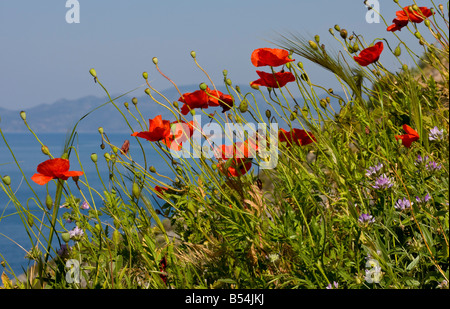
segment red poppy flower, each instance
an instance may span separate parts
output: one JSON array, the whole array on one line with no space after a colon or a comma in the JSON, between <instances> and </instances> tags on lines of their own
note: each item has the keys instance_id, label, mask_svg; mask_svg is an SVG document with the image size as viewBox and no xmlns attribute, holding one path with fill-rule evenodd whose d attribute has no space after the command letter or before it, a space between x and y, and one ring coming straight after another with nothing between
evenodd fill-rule
<instances>
[{"instance_id":1,"label":"red poppy flower","mask_svg":"<svg viewBox=\"0 0 450 309\"><path fill-rule=\"evenodd\" d=\"M413 142L419 140L419 134L413 129L409 126L405 124L403 126L403 130L407 133L403 135L395 135L395 139L398 141L400 139L402 140L402 144L409 149L412 143Z\"/></svg>"},{"instance_id":2,"label":"red poppy flower","mask_svg":"<svg viewBox=\"0 0 450 309\"><path fill-rule=\"evenodd\" d=\"M56 159L51 159L43 162L38 165L37 170L38 173L34 174L31 178L33 181L40 185L44 185L53 179L59 179L66 180L70 177L80 176L83 175L83 171L69 171L70 165L69 160L60 158L54 158Z\"/></svg>"},{"instance_id":3,"label":"red poppy flower","mask_svg":"<svg viewBox=\"0 0 450 309\"><path fill-rule=\"evenodd\" d=\"M235 177L243 175L251 168L252 164L252 159L253 153L252 149L256 150L256 145L250 142L247 141L243 142L238 142L232 145L222 145L217 149L216 147L216 156L224 160L232 160L231 164L227 169L228 173L226 174L230 177ZM221 162L223 163L219 163L219 168L223 173L225 163Z\"/></svg>"},{"instance_id":4,"label":"red poppy flower","mask_svg":"<svg viewBox=\"0 0 450 309\"><path fill-rule=\"evenodd\" d=\"M383 42L379 42L372 46L365 49L360 52L359 56L354 56L354 60L360 64L362 66L366 66L375 62L379 59L380 55L383 50L384 47Z\"/></svg>"},{"instance_id":5,"label":"red poppy flower","mask_svg":"<svg viewBox=\"0 0 450 309\"><path fill-rule=\"evenodd\" d=\"M226 111L230 110L234 103L234 100L232 96L227 94L223 94L223 93L217 90L210 90L208 87L206 90L210 96L209 97L208 105L211 107L220 106L222 107L222 113L226 112Z\"/></svg>"},{"instance_id":6,"label":"red poppy flower","mask_svg":"<svg viewBox=\"0 0 450 309\"><path fill-rule=\"evenodd\" d=\"M149 141L159 141L169 136L170 134L170 122L167 120L162 120L162 116L158 115L153 119L149 119L149 127L148 131L139 132L135 132L130 135L135 136L137 136L141 138L143 138Z\"/></svg>"},{"instance_id":7,"label":"red poppy flower","mask_svg":"<svg viewBox=\"0 0 450 309\"><path fill-rule=\"evenodd\" d=\"M153 188L157 191L156 195L157 193L158 197L162 198L164 193L168 191L169 189L166 187L155 186L155 188Z\"/></svg>"},{"instance_id":8,"label":"red poppy flower","mask_svg":"<svg viewBox=\"0 0 450 309\"><path fill-rule=\"evenodd\" d=\"M285 50L281 49L264 48L260 48L253 51L251 57L251 61L253 65L257 67L264 66L270 66L274 67L278 66L283 65L289 62L295 61L295 59L288 59L289 52Z\"/></svg>"},{"instance_id":9,"label":"red poppy flower","mask_svg":"<svg viewBox=\"0 0 450 309\"><path fill-rule=\"evenodd\" d=\"M183 121L175 121L171 123L171 131L170 135L163 139L161 142L171 149L178 151L182 149L182 143L189 139L192 135L194 130L194 120L187 123Z\"/></svg>"},{"instance_id":10,"label":"red poppy flower","mask_svg":"<svg viewBox=\"0 0 450 309\"><path fill-rule=\"evenodd\" d=\"M202 90L198 90L191 93L186 93L181 97L177 100L185 104L181 107L181 112L183 115L187 115L191 109L200 108L208 108L209 98L206 92Z\"/></svg>"},{"instance_id":11,"label":"red poppy flower","mask_svg":"<svg viewBox=\"0 0 450 309\"><path fill-rule=\"evenodd\" d=\"M409 10L409 5L401 10L396 12L396 17L393 21L394 24L388 27L386 31L391 31L393 32L399 30L407 25L409 21L416 23L421 23L424 19L429 17L434 14L426 7L419 7L420 13L419 11Z\"/></svg>"},{"instance_id":12,"label":"red poppy flower","mask_svg":"<svg viewBox=\"0 0 450 309\"><path fill-rule=\"evenodd\" d=\"M278 135L278 138L280 142L287 142L288 146L292 146L294 143L301 146L307 145L311 143L316 142L316 140L312 133L307 131L295 128L288 132L285 130L281 128Z\"/></svg>"},{"instance_id":13,"label":"red poppy flower","mask_svg":"<svg viewBox=\"0 0 450 309\"><path fill-rule=\"evenodd\" d=\"M256 72L259 76L261 78L252 82L251 81L251 85L260 86L262 86L274 88L284 87L288 82L292 82L295 81L295 76L290 72L288 72L268 73L260 71L256 71Z\"/></svg>"}]
</instances>

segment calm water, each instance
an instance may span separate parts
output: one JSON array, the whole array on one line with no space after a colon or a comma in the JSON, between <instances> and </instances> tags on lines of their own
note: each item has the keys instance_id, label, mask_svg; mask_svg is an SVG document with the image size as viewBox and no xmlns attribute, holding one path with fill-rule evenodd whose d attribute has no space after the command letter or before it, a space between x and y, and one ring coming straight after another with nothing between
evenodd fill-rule
<instances>
[{"instance_id":1,"label":"calm water","mask_svg":"<svg viewBox=\"0 0 450 309\"><path fill-rule=\"evenodd\" d=\"M24 259L27 250L31 249L31 242L14 205L9 200L4 191L0 189L0 260L5 259L17 274L22 273L22 267L27 268L28 260ZM3 133L30 185L41 200L45 202L46 186L39 186L29 179L36 171L37 165L49 158L42 154L40 145L31 133ZM78 145L80 161L87 176L90 185L102 192L102 186L94 166L89 156L94 152L98 154L98 164L102 179L106 183L108 179L108 171L103 155L109 149L107 145L104 151L100 149L101 139L99 133L80 133L78 140ZM0 176L10 175L11 179L11 185L22 205L28 205L29 209L38 217L42 217L42 211L30 197L35 196L25 181L9 150L0 135ZM66 136L62 134L54 133L52 134L40 134L39 139L48 146L52 154L57 158L61 155ZM126 138L131 141L130 150L134 160L141 163L142 156L140 148L130 134L108 134L111 143L120 147ZM148 165L153 165L157 168L159 173L166 175L172 178L170 170L165 162L152 148L149 144L144 141L143 145L148 149L147 158ZM76 159L75 153L72 153L70 160L71 166L70 170L81 170L80 165ZM49 183L49 192L54 197L55 185ZM76 187L72 182L71 187L75 196L80 197ZM67 229L71 229L76 225L73 223L65 225ZM48 229L43 234L48 238ZM84 194L88 198L88 191L84 190ZM60 209L59 216L63 213L64 209ZM97 208L102 206L96 201ZM55 246L59 248L57 241ZM0 273L4 268L0 267ZM69 179L69 183L73 181Z\"/></svg>"}]
</instances>

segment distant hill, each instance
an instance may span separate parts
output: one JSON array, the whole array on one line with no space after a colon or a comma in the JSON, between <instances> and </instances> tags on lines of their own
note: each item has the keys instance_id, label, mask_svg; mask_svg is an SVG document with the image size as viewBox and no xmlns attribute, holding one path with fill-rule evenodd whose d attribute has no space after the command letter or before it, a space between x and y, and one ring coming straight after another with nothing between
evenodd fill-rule
<instances>
[{"instance_id":1,"label":"distant hill","mask_svg":"<svg viewBox=\"0 0 450 309\"><path fill-rule=\"evenodd\" d=\"M86 96L75 100L69 100L63 99L50 104L42 104L25 110L27 115L27 121L31 128L37 133L44 133L59 132L64 133L72 129L76 122L85 115L108 101L107 97ZM98 127L103 127L107 133L122 132L130 130L122 116L111 103L106 105L92 112L79 123L77 129L78 132L97 132ZM119 108L127 117L134 130L140 129L138 124L129 114L124 106L124 102L128 102L130 111L139 119L141 119L134 106L131 102L133 96L138 97L138 107L146 122L155 116L161 114L164 119L172 120L175 118L170 111L153 101L146 95L139 96L135 93L118 99L114 101ZM29 132L20 117L19 110L15 111L0 108L0 127L5 132ZM252 89L248 86L241 86L241 92L245 94L249 92L253 93L257 99L259 109L263 115L268 106L261 97L258 91ZM179 94L175 88L162 91L160 92L172 102L178 100ZM198 90L198 84L179 87L182 93ZM167 104L167 102L156 93L152 94L162 103ZM221 92L227 93L226 86L218 87ZM220 107L213 110L221 111ZM297 100L301 106L304 104ZM252 97L248 97L251 102ZM143 92L143 89L138 91Z\"/></svg>"}]
</instances>

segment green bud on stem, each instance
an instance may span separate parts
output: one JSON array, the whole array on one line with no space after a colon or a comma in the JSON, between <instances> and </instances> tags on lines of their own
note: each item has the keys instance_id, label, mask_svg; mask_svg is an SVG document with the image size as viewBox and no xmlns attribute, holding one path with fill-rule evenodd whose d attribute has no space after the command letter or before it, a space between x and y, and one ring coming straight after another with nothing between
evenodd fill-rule
<instances>
[{"instance_id":1,"label":"green bud on stem","mask_svg":"<svg viewBox=\"0 0 450 309\"><path fill-rule=\"evenodd\" d=\"M47 146L43 145L41 148L42 153L45 155L50 155L49 148Z\"/></svg>"},{"instance_id":2,"label":"green bud on stem","mask_svg":"<svg viewBox=\"0 0 450 309\"><path fill-rule=\"evenodd\" d=\"M191 51L190 53L191 57L195 59L196 57L196 52L195 51Z\"/></svg>"},{"instance_id":3,"label":"green bud on stem","mask_svg":"<svg viewBox=\"0 0 450 309\"><path fill-rule=\"evenodd\" d=\"M135 105L137 105L138 101L139 100L135 97L132 98L132 103Z\"/></svg>"},{"instance_id":4,"label":"green bud on stem","mask_svg":"<svg viewBox=\"0 0 450 309\"><path fill-rule=\"evenodd\" d=\"M346 29L342 29L340 32L340 36L345 40L347 37L348 33Z\"/></svg>"},{"instance_id":5,"label":"green bud on stem","mask_svg":"<svg viewBox=\"0 0 450 309\"><path fill-rule=\"evenodd\" d=\"M399 44L395 49L394 51L394 55L397 57L399 57L401 54L401 49Z\"/></svg>"},{"instance_id":6,"label":"green bud on stem","mask_svg":"<svg viewBox=\"0 0 450 309\"><path fill-rule=\"evenodd\" d=\"M317 45L314 41L310 40L309 43L309 44L314 50L318 50L318 46Z\"/></svg>"},{"instance_id":7,"label":"green bud on stem","mask_svg":"<svg viewBox=\"0 0 450 309\"><path fill-rule=\"evenodd\" d=\"M148 73L147 72L143 72L142 74L144 79L147 80L148 78Z\"/></svg>"},{"instance_id":8,"label":"green bud on stem","mask_svg":"<svg viewBox=\"0 0 450 309\"><path fill-rule=\"evenodd\" d=\"M20 117L21 117L23 121L26 121L26 112L25 111L21 111L20 113Z\"/></svg>"},{"instance_id":9,"label":"green bud on stem","mask_svg":"<svg viewBox=\"0 0 450 309\"><path fill-rule=\"evenodd\" d=\"M5 185L8 186L12 183L11 182L10 176L6 175L3 177L2 176L2 180Z\"/></svg>"},{"instance_id":10,"label":"green bud on stem","mask_svg":"<svg viewBox=\"0 0 450 309\"><path fill-rule=\"evenodd\" d=\"M207 85L205 83L201 83L199 86L200 89L204 91L207 89Z\"/></svg>"},{"instance_id":11,"label":"green bud on stem","mask_svg":"<svg viewBox=\"0 0 450 309\"><path fill-rule=\"evenodd\" d=\"M89 71L89 72L95 79L97 76L97 74L94 68L91 68Z\"/></svg>"},{"instance_id":12,"label":"green bud on stem","mask_svg":"<svg viewBox=\"0 0 450 309\"><path fill-rule=\"evenodd\" d=\"M67 232L65 232L61 234L61 237L64 242L67 243L70 241L70 234Z\"/></svg>"},{"instance_id":13,"label":"green bud on stem","mask_svg":"<svg viewBox=\"0 0 450 309\"><path fill-rule=\"evenodd\" d=\"M45 204L48 210L52 210L51 209L53 205L52 197L48 194L47 194L45 202Z\"/></svg>"},{"instance_id":14,"label":"green bud on stem","mask_svg":"<svg viewBox=\"0 0 450 309\"><path fill-rule=\"evenodd\" d=\"M139 198L141 191L138 184L137 183L133 183L132 188L132 193L135 198Z\"/></svg>"},{"instance_id":15,"label":"green bud on stem","mask_svg":"<svg viewBox=\"0 0 450 309\"><path fill-rule=\"evenodd\" d=\"M98 155L96 153L92 153L90 157L92 161L92 162L97 163L98 159Z\"/></svg>"},{"instance_id":16,"label":"green bud on stem","mask_svg":"<svg viewBox=\"0 0 450 309\"><path fill-rule=\"evenodd\" d=\"M240 112L243 113L247 112L248 108L248 104L247 100L244 99L241 103L239 107Z\"/></svg>"},{"instance_id":17,"label":"green bud on stem","mask_svg":"<svg viewBox=\"0 0 450 309\"><path fill-rule=\"evenodd\" d=\"M152 60L152 61L156 66L158 63L158 58L157 57L153 57Z\"/></svg>"}]
</instances>

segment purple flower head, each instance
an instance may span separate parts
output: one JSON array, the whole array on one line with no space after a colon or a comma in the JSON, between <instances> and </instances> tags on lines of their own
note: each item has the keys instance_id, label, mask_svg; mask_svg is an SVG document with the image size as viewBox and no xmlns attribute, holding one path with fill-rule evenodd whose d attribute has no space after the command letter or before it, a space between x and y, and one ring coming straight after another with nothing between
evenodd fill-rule
<instances>
[{"instance_id":1,"label":"purple flower head","mask_svg":"<svg viewBox=\"0 0 450 309\"><path fill-rule=\"evenodd\" d=\"M407 209L411 207L413 203L411 202L410 204L410 201L404 197L403 199L399 199L394 206L397 210L403 210Z\"/></svg>"},{"instance_id":2,"label":"purple flower head","mask_svg":"<svg viewBox=\"0 0 450 309\"><path fill-rule=\"evenodd\" d=\"M83 209L89 209L90 208L89 204L85 201L81 204L80 208Z\"/></svg>"},{"instance_id":3,"label":"purple flower head","mask_svg":"<svg viewBox=\"0 0 450 309\"><path fill-rule=\"evenodd\" d=\"M393 183L391 179L384 174L380 176L375 180L375 184L371 186L376 189L387 189L393 186Z\"/></svg>"},{"instance_id":4,"label":"purple flower head","mask_svg":"<svg viewBox=\"0 0 450 309\"><path fill-rule=\"evenodd\" d=\"M370 168L366 170L366 174L364 174L368 177L369 177L375 174L380 171L383 166L383 165L384 164L380 163L379 164L372 167L368 167Z\"/></svg>"},{"instance_id":5,"label":"purple flower head","mask_svg":"<svg viewBox=\"0 0 450 309\"><path fill-rule=\"evenodd\" d=\"M436 171L441 169L442 167L442 166L440 163L439 165L434 161L430 161L426 163L425 168L429 171Z\"/></svg>"},{"instance_id":6,"label":"purple flower head","mask_svg":"<svg viewBox=\"0 0 450 309\"><path fill-rule=\"evenodd\" d=\"M428 202L431 198L429 194L428 193L422 198L421 198L417 196L416 197L416 201L419 203L424 203Z\"/></svg>"},{"instance_id":7,"label":"purple flower head","mask_svg":"<svg viewBox=\"0 0 450 309\"><path fill-rule=\"evenodd\" d=\"M71 247L69 247L65 244L61 244L61 246L59 250L57 250L57 254L62 257L69 254L70 248Z\"/></svg>"},{"instance_id":8,"label":"purple flower head","mask_svg":"<svg viewBox=\"0 0 450 309\"><path fill-rule=\"evenodd\" d=\"M327 285L329 286L326 287L326 289L331 289L335 288L333 289L338 289L338 283L334 281L333 282L333 286L331 283Z\"/></svg>"},{"instance_id":9,"label":"purple flower head","mask_svg":"<svg viewBox=\"0 0 450 309\"><path fill-rule=\"evenodd\" d=\"M419 154L416 160L415 159L416 165L419 165L423 163L428 160L428 156L423 157Z\"/></svg>"},{"instance_id":10,"label":"purple flower head","mask_svg":"<svg viewBox=\"0 0 450 309\"><path fill-rule=\"evenodd\" d=\"M84 235L84 233L82 229L80 229L77 225L73 230L69 231L70 238L78 238Z\"/></svg>"},{"instance_id":11,"label":"purple flower head","mask_svg":"<svg viewBox=\"0 0 450 309\"><path fill-rule=\"evenodd\" d=\"M363 224L367 224L375 222L375 217L374 219L372 215L363 213L359 216L358 221Z\"/></svg>"},{"instance_id":12,"label":"purple flower head","mask_svg":"<svg viewBox=\"0 0 450 309\"><path fill-rule=\"evenodd\" d=\"M429 140L433 141L434 140L442 140L443 138L443 129L439 130L436 125L434 128L430 129Z\"/></svg>"}]
</instances>

